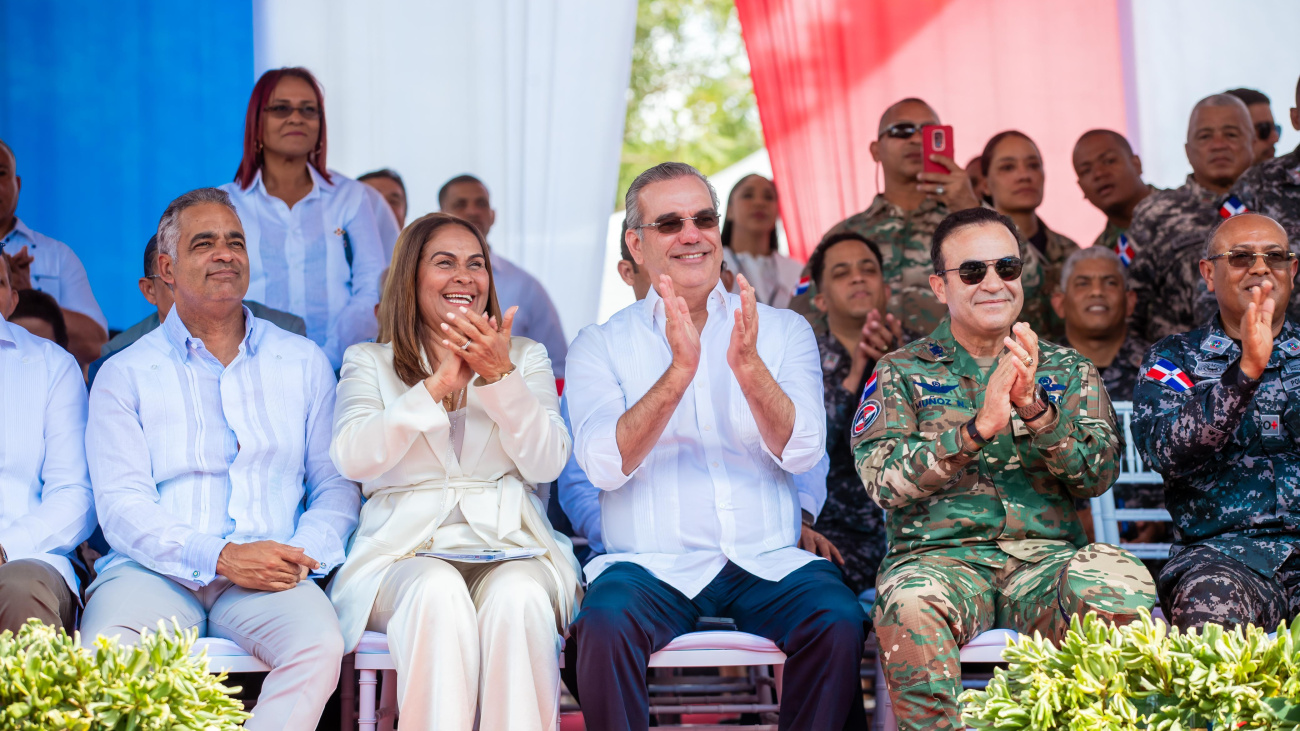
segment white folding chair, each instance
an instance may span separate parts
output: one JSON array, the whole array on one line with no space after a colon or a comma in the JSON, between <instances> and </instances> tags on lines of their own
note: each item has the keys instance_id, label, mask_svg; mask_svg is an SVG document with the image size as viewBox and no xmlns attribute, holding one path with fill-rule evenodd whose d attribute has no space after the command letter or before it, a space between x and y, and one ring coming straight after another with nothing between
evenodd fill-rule
<instances>
[{"instance_id":1,"label":"white folding chair","mask_svg":"<svg viewBox=\"0 0 1300 731\"><path fill-rule=\"evenodd\" d=\"M961 648L959 656L961 664L982 664L1002 662L1002 652L1009 640L1015 640L1020 635L1012 630L1000 629L993 629L977 636L969 643ZM882 661L884 653L878 647L876 662L876 711L874 719L874 727L876 731L897 731L897 723L885 682ZM967 684L963 680L963 688Z\"/></svg>"},{"instance_id":2,"label":"white folding chair","mask_svg":"<svg viewBox=\"0 0 1300 731\"><path fill-rule=\"evenodd\" d=\"M1120 521L1173 522L1169 513L1166 509L1116 508L1112 487L1100 496L1090 499L1095 541L1119 546L1141 559L1159 560L1169 558L1170 543L1122 543L1119 528ZM1132 433L1132 403L1128 401L1115 401L1113 405L1123 430L1125 449L1120 461L1120 473L1115 485L1163 484L1163 477L1148 468L1137 449Z\"/></svg>"}]
</instances>

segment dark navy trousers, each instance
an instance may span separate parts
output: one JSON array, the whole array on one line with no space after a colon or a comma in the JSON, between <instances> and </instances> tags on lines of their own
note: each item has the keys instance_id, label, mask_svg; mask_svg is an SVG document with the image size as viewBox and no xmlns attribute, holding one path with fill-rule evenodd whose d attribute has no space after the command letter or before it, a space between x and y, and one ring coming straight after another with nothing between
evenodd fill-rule
<instances>
[{"instance_id":1,"label":"dark navy trousers","mask_svg":"<svg viewBox=\"0 0 1300 731\"><path fill-rule=\"evenodd\" d=\"M573 625L567 664L576 667L579 698L587 731L638 731L648 728L647 660L677 636L693 631L699 616L733 617L739 630L771 639L787 656L778 728L827 731L865 727L858 676L868 620L855 597L831 562L817 559L776 582L763 580L730 563L692 600L637 565L623 562L609 567L590 585Z\"/></svg>"}]
</instances>

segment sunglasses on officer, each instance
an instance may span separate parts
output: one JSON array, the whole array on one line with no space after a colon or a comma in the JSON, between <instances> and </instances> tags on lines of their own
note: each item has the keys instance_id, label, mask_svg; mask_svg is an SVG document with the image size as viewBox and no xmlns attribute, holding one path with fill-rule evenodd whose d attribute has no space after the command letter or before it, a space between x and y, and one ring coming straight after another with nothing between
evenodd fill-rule
<instances>
[{"instance_id":1,"label":"sunglasses on officer","mask_svg":"<svg viewBox=\"0 0 1300 731\"><path fill-rule=\"evenodd\" d=\"M697 228L704 230L715 228L719 225L719 215L716 211L705 210L696 213L694 217L685 217L677 218L665 217L651 223L642 224L636 227L638 229L650 227L665 235L673 235L681 232L686 221L694 221Z\"/></svg>"},{"instance_id":2,"label":"sunglasses on officer","mask_svg":"<svg viewBox=\"0 0 1300 731\"><path fill-rule=\"evenodd\" d=\"M1266 252L1256 252L1245 250L1235 250L1211 256L1206 260L1213 261L1225 258L1230 266L1237 269L1248 269L1254 266L1257 257L1262 258L1269 269L1284 270L1289 266L1290 262L1296 259L1295 252L1275 250Z\"/></svg>"},{"instance_id":3,"label":"sunglasses on officer","mask_svg":"<svg viewBox=\"0 0 1300 731\"><path fill-rule=\"evenodd\" d=\"M1280 135L1282 130L1281 126L1275 122L1263 121L1265 122L1259 122L1254 125L1259 141L1267 141L1275 133Z\"/></svg>"},{"instance_id":4,"label":"sunglasses on officer","mask_svg":"<svg viewBox=\"0 0 1300 731\"><path fill-rule=\"evenodd\" d=\"M1016 256L1009 256L994 260L981 261L975 260L963 262L959 267L940 270L934 273L941 275L951 272L957 272L961 281L968 285L977 285L984 281L990 264L997 275L1004 281L1014 281L1020 277L1023 269L1023 260Z\"/></svg>"},{"instance_id":5,"label":"sunglasses on officer","mask_svg":"<svg viewBox=\"0 0 1300 731\"><path fill-rule=\"evenodd\" d=\"M920 131L923 125L918 124L911 122L899 122L886 128L879 134L878 139L882 139L887 136L894 139L908 139Z\"/></svg>"}]
</instances>

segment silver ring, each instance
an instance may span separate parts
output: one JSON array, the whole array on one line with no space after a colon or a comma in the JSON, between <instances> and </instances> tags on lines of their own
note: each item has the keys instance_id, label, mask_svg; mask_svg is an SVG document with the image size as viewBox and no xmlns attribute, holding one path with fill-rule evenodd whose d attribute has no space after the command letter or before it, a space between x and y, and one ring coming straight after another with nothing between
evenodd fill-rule
<instances>
[{"instance_id":1,"label":"silver ring","mask_svg":"<svg viewBox=\"0 0 1300 731\"><path fill-rule=\"evenodd\" d=\"M941 185L937 187L936 191L936 195L941 196L943 196L945 192L945 187Z\"/></svg>"},{"instance_id":2,"label":"silver ring","mask_svg":"<svg viewBox=\"0 0 1300 731\"><path fill-rule=\"evenodd\" d=\"M469 349L470 345L470 341L467 340L460 348L462 351L466 351Z\"/></svg>"}]
</instances>

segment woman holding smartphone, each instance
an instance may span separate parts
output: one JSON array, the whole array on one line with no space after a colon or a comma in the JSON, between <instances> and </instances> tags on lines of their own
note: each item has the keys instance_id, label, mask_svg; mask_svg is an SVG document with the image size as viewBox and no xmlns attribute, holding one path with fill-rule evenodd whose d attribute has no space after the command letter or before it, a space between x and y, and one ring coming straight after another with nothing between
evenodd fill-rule
<instances>
[{"instance_id":1,"label":"woman holding smartphone","mask_svg":"<svg viewBox=\"0 0 1300 731\"><path fill-rule=\"evenodd\" d=\"M480 711L482 729L548 731L558 726L559 640L572 616L578 593L578 566L568 539L552 530L533 486L557 479L571 452L571 439L560 414L553 372L544 345L510 334L515 310L500 313L485 240L472 223L438 212L418 219L401 233L381 306L379 342L353 345L345 355L338 392L331 455L341 474L360 483L366 499L350 554L329 589L349 652L367 629L385 633L398 670L398 700L402 728L470 731ZM447 555L493 553L495 549L538 555L508 561L448 560Z\"/></svg>"}]
</instances>

